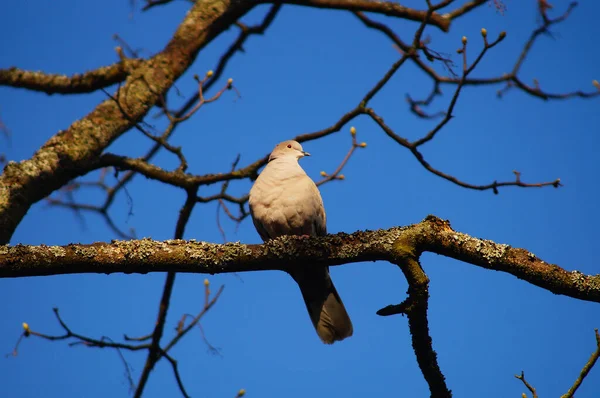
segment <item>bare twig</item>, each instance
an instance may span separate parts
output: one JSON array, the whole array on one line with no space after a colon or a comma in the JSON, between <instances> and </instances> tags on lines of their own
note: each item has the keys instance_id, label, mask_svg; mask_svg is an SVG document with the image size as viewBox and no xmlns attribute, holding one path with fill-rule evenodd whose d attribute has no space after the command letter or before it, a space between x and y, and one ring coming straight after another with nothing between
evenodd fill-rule
<instances>
[{"instance_id":1,"label":"bare twig","mask_svg":"<svg viewBox=\"0 0 600 398\"><path fill-rule=\"evenodd\" d=\"M202 88L204 92L208 91L221 77L228 63L235 54L239 52L244 52L244 45L250 36L255 35L262 35L272 23L281 8L281 4L274 4L267 13L260 24L252 26L247 26L239 22L235 25L240 27L240 32L235 40L221 56L214 71L214 73L206 82ZM199 99L198 93L196 93L174 114L178 117L183 115L196 104Z\"/></svg>"},{"instance_id":2,"label":"bare twig","mask_svg":"<svg viewBox=\"0 0 600 398\"><path fill-rule=\"evenodd\" d=\"M244 204L248 197L236 199L228 196L226 192L229 186L230 181L225 181L222 185L220 194L214 199L218 199L218 203L216 211L216 222L219 230L223 238L223 242L227 241L226 235L222 226L220 222L220 212L221 206L229 218L235 221L239 224L244 218L246 213L245 211ZM236 217L231 214L224 201L224 199L236 203L240 204L240 216ZM234 172L241 158L240 154L238 154L235 159L229 172ZM200 198L199 196L198 200L205 203L211 201L206 198Z\"/></svg>"},{"instance_id":3,"label":"bare twig","mask_svg":"<svg viewBox=\"0 0 600 398\"><path fill-rule=\"evenodd\" d=\"M17 356L18 347L24 337L35 336L46 340L53 341L72 340L68 345L72 347L79 345L96 348L112 348L116 350L119 357L123 364L125 369L125 373L129 386L133 391L134 384L131 372L131 367L123 355L122 350L138 351L139 350L147 349L148 345L133 345L114 342L110 337L103 336L99 339L96 339L76 333L71 330L60 316L58 308L54 308L53 311L58 322L64 331L63 335L50 335L31 330L27 323L22 324L24 331L20 336L12 353L7 355Z\"/></svg>"},{"instance_id":4,"label":"bare twig","mask_svg":"<svg viewBox=\"0 0 600 398\"><path fill-rule=\"evenodd\" d=\"M11 131L3 121L0 112L0 133L5 136L6 139L10 142L11 135Z\"/></svg>"},{"instance_id":5,"label":"bare twig","mask_svg":"<svg viewBox=\"0 0 600 398\"><path fill-rule=\"evenodd\" d=\"M211 293L208 281L206 280L204 284L205 286L205 301L204 305L202 309L193 319L187 326L183 326L178 332L165 347L164 351L168 353L187 333L195 327L206 313L212 308L219 298L222 293L224 289L223 285L219 287L216 294L211 298L210 295Z\"/></svg>"},{"instance_id":6,"label":"bare twig","mask_svg":"<svg viewBox=\"0 0 600 398\"><path fill-rule=\"evenodd\" d=\"M185 388L178 370L178 364L176 360L171 357L171 356L164 352L162 354L163 358L164 357L168 360L172 367L175 378L178 386L184 398L188 398L190 397Z\"/></svg>"},{"instance_id":7,"label":"bare twig","mask_svg":"<svg viewBox=\"0 0 600 398\"><path fill-rule=\"evenodd\" d=\"M463 71L461 79L455 90L454 94L449 104L447 109L444 113L444 118L426 135L422 138L413 142L411 145L417 147L433 139L438 132L448 123L453 116L452 113L456 104L461 91L468 76L477 66L488 50L492 48L502 41L506 36L505 32L501 32L496 40L491 43L488 43L487 38L487 31L483 30L483 38L484 44L483 48L472 64L468 66L467 57L467 40L464 36L462 40L463 46L459 51L463 56Z\"/></svg>"},{"instance_id":8,"label":"bare twig","mask_svg":"<svg viewBox=\"0 0 600 398\"><path fill-rule=\"evenodd\" d=\"M201 323L198 322L197 325L200 331L201 336L208 349L211 354L221 355L220 349L217 348L210 343L205 333ZM187 319L192 319L192 321L197 317L190 314L184 314L181 318L177 325L176 329L177 333L183 333L185 326L186 328L186 323L185 323ZM205 284L205 290L209 283L207 278L204 282ZM206 295L206 289L205 292Z\"/></svg>"},{"instance_id":9,"label":"bare twig","mask_svg":"<svg viewBox=\"0 0 600 398\"><path fill-rule=\"evenodd\" d=\"M515 375L515 378L521 380L526 387L532 394L532 398L538 398L538 396L535 388L528 383L525 378L523 370L520 375Z\"/></svg>"},{"instance_id":10,"label":"bare twig","mask_svg":"<svg viewBox=\"0 0 600 398\"><path fill-rule=\"evenodd\" d=\"M223 285L218 291L216 295L210 297L210 291L208 283L205 283L205 303L200 313L194 317L190 325L178 331L176 335L165 349L154 347L152 342L144 344L128 344L115 342L106 336L96 339L73 332L72 330L60 316L58 308L53 309L56 318L64 333L60 335L49 335L32 330L28 324L23 323L23 332L20 336L12 352L5 356L17 356L18 352L18 348L24 337L35 336L46 340L53 341L71 340L68 346L73 346L82 345L87 347L104 348L112 348L116 350L125 368L125 374L132 391L136 388L133 379L131 371L131 367L123 355L122 350L136 351L143 350L148 350L149 354L157 355L156 361L163 357L167 359L171 365L179 388L184 397L189 397L185 389L178 370L177 361L167 353L177 342L182 337L190 331L196 325L200 326L199 322L204 315L212 308L217 301L223 290ZM140 338L127 338L126 336L125 341L140 341L150 339L146 337ZM204 335L204 331L200 328L203 339L211 349L217 350L209 344ZM140 391L140 387L141 383L138 383L136 394Z\"/></svg>"},{"instance_id":11,"label":"bare twig","mask_svg":"<svg viewBox=\"0 0 600 398\"><path fill-rule=\"evenodd\" d=\"M77 218L84 227L85 225L85 220L83 216L82 211L97 213L103 218L108 226L119 238L126 239L132 239L136 236L134 228L130 228L128 233L122 230L116 225L109 212L109 207L115 194L113 189L106 182L106 177L111 168L102 168L97 181L74 181L66 185L57 191L58 197L50 197L46 198L46 203L51 206L66 208L72 210ZM87 188L99 189L107 194L107 201L101 206L75 202L74 192L84 187Z\"/></svg>"},{"instance_id":12,"label":"bare twig","mask_svg":"<svg viewBox=\"0 0 600 398\"><path fill-rule=\"evenodd\" d=\"M352 126L350 130L352 139L352 143L351 147L343 159L333 173L329 174L323 171L321 172L322 180L316 182L316 185L319 186L330 181L335 180L344 180L345 177L341 172L357 148L366 148L366 143L362 142L358 143L356 139L356 129Z\"/></svg>"},{"instance_id":13,"label":"bare twig","mask_svg":"<svg viewBox=\"0 0 600 398\"><path fill-rule=\"evenodd\" d=\"M125 334L123 335L125 341L146 341L151 339L152 338L152 334L150 334L138 337L132 337Z\"/></svg>"},{"instance_id":14,"label":"bare twig","mask_svg":"<svg viewBox=\"0 0 600 398\"><path fill-rule=\"evenodd\" d=\"M572 398L577 390L580 386L583 381L590 371L594 366L600 356L600 335L597 328L595 329L596 349L592 354L587 362L582 369L580 373L574 383L565 394L560 397L562 398Z\"/></svg>"},{"instance_id":15,"label":"bare twig","mask_svg":"<svg viewBox=\"0 0 600 398\"><path fill-rule=\"evenodd\" d=\"M152 8L159 6L168 4L175 0L146 0L145 3L146 4L142 7L142 11L147 11Z\"/></svg>"},{"instance_id":16,"label":"bare twig","mask_svg":"<svg viewBox=\"0 0 600 398\"><path fill-rule=\"evenodd\" d=\"M557 179L550 181L538 183L524 183L518 177L513 181L505 181L501 182L495 181L491 183L480 185L473 184L465 182L447 173L441 171L430 165L416 147L415 147L405 139L396 134L383 120L380 116L376 114L374 110L368 108L365 112L377 123L388 136L402 146L410 150L419 163L427 170L434 174L459 186L470 189L482 191L487 190L491 190L497 195L499 192L498 188L512 186L524 188L538 188L550 186L557 188L561 186L561 180Z\"/></svg>"},{"instance_id":17,"label":"bare twig","mask_svg":"<svg viewBox=\"0 0 600 398\"><path fill-rule=\"evenodd\" d=\"M205 104L213 102L220 98L220 97L225 91L233 88L232 81L231 77L227 82L225 86L214 95L211 98L205 99L203 95L203 86L207 81L214 73L210 70L201 81L196 75L195 78L198 83L198 97L199 101L188 112L181 116L174 116L167 113L167 115L171 121L182 122L187 120L195 113Z\"/></svg>"},{"instance_id":18,"label":"bare twig","mask_svg":"<svg viewBox=\"0 0 600 398\"><path fill-rule=\"evenodd\" d=\"M120 45L120 47L124 48L126 52L127 52L129 57L138 58L141 56L139 55L142 50L136 50L132 49L130 45L122 38L117 34L113 34L112 38Z\"/></svg>"}]
</instances>

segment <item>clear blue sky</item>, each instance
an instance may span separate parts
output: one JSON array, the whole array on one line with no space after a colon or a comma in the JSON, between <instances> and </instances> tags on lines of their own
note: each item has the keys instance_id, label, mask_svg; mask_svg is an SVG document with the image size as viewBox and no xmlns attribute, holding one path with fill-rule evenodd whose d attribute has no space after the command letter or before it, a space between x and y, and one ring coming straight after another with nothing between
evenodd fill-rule
<instances>
[{"instance_id":1,"label":"clear blue sky","mask_svg":"<svg viewBox=\"0 0 600 398\"><path fill-rule=\"evenodd\" d=\"M546 261L589 274L598 274L597 243L600 100L544 102L514 90L501 100L494 95L498 87L466 88L455 110L455 117L423 151L434 166L474 184L512 179L515 168L530 183L561 178L565 186L559 189L502 189L499 195L463 189L426 172L407 151L397 146L366 117L354 120L359 140L369 144L352 158L344 172L346 180L321 186L331 232L386 228L420 221L430 213L449 220L458 231L528 249ZM297 287L286 274L273 272L208 277L214 288L225 283L224 295L202 323L209 341L221 350L221 356L209 354L199 332L193 332L174 350L188 392L195 397L232 397L243 387L250 397L429 396L412 351L406 318L375 316L376 309L404 300L407 285L400 271L387 263L361 263L334 268L331 274L354 322L354 337L333 346L322 345L313 330ZM379 32L367 30L350 13L285 6L265 37L252 37L230 64L223 78L232 77L242 98L229 91L221 100L202 109L176 132L173 143L183 145L193 174L225 171L239 152L243 166L268 153L278 141L327 127L355 105L399 55ZM517 397L526 389L512 376L523 371L542 397L555 397L567 391L595 347L593 329L600 327L600 306L552 294L510 276L434 255L424 255L421 263L431 279L430 322L434 345L442 369L456 397ZM128 1L78 2L33 0L5 5L0 30L0 66L72 74L116 62L114 32L147 57L164 46L190 4L182 1L144 13L132 12ZM165 274L142 275L82 275L0 280L0 340L3 352L10 352L25 320L39 332L62 333L50 310L56 306L74 331L96 337L147 334L153 327ZM6 397L129 396L123 365L115 352L32 339L22 342L18 358L0 358L1 394ZM536 78L547 91L592 90L592 79L600 79L600 59L597 50L599 3L583 2L568 21L537 42L521 72L526 83ZM1 152L14 161L29 158L46 140L89 112L105 94L53 96L0 87L0 116L12 133L10 141L0 137ZM491 39L504 29L509 37L484 60L474 76L489 76L508 71L536 22L535 1L507 1L508 9L503 17L486 5L456 22L448 35L429 27L434 49L454 56L463 35L469 36L470 57L481 44L480 29L486 27ZM171 238L184 193L138 176L128 188L133 209L124 193L118 196L110 214L122 229L135 228L139 237ZM30 210L10 242L29 244L109 241L116 237L97 214L85 214L85 228L71 212L39 203ZM404 93L417 97L427 94L432 83L413 67L405 67L373 101L372 105L399 134L412 139L425 134L433 124L415 119L405 106ZM304 146L314 155L301 163L315 180L321 170L333 171L350 145L349 125L340 133ZM197 313L202 304L204 275L178 275L166 330L168 337L182 313ZM209 45L177 86L185 97L195 92L192 76L214 68L221 52L238 33L233 28ZM215 205L197 206L184 237L222 243L215 221ZM170 367L162 362L152 374L145 397L179 396ZM141 156L151 144L133 130L109 148L112 153ZM228 239L252 244L261 240L248 219L237 230L233 222L224 222ZM593 369L576 397L600 397L600 369ZM407 40L416 25L402 20L381 18ZM146 355L125 352L137 381ZM176 159L164 153L154 161L165 169L175 167ZM259 20L268 8L260 6L245 18L249 23ZM443 109L452 96L450 87L431 109ZM95 203L103 200L94 193L82 192L77 199ZM232 193L246 193L249 182L232 183ZM409 1L405 5L423 7L424 1ZM568 2L553 2L559 12Z\"/></svg>"}]
</instances>

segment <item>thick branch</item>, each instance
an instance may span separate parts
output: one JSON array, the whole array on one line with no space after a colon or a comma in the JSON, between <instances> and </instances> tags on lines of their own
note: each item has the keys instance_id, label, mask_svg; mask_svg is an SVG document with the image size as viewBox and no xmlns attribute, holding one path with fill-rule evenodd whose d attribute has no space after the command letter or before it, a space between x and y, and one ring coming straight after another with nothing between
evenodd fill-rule
<instances>
[{"instance_id":1,"label":"thick branch","mask_svg":"<svg viewBox=\"0 0 600 398\"><path fill-rule=\"evenodd\" d=\"M0 246L0 277L16 277L84 273L142 273L155 272L220 273L267 270L286 270L296 264L310 262L316 265L337 265L354 262L383 260L395 262L397 253L394 243L400 238L414 242L417 256L426 251L443 255L488 269L505 272L552 292L588 301L600 302L600 275L586 275L578 271L567 271L559 266L547 263L525 250L473 237L453 230L447 222L431 216L419 223L406 227L355 233L350 235L342 233L321 238L303 239L291 236L282 237L262 245L248 245L237 243L229 243L223 245L192 241L172 240L160 242L147 239L87 245L49 246Z\"/></svg>"},{"instance_id":2,"label":"thick branch","mask_svg":"<svg viewBox=\"0 0 600 398\"><path fill-rule=\"evenodd\" d=\"M408 283L408 297L402 305L402 313L407 315L412 344L421 371L430 388L431 397L440 398L448 398L452 396L451 392L446 385L445 378L439 367L436 353L433 348L432 339L430 335L427 316L429 293L428 289L429 279L423 270L418 260L418 254L414 235L404 234L393 243L397 259L393 262L399 265ZM378 314L382 315L380 310Z\"/></svg>"},{"instance_id":3,"label":"thick branch","mask_svg":"<svg viewBox=\"0 0 600 398\"><path fill-rule=\"evenodd\" d=\"M128 74L128 70L138 67L142 64L142 60L136 59L127 59L117 63L80 74L69 76L57 74L49 74L38 71L27 71L14 67L7 69L0 69L0 86L7 86L43 92L47 94L68 94L89 93L124 81Z\"/></svg>"},{"instance_id":4,"label":"thick branch","mask_svg":"<svg viewBox=\"0 0 600 398\"><path fill-rule=\"evenodd\" d=\"M100 104L89 114L52 138L30 159L18 163L12 162L7 165L0 180L0 243L8 242L13 232L32 204L42 199L74 178L87 173L94 168L94 161L109 144L132 127L158 102L179 76L184 73L204 46L248 11L251 5L245 2L237 2L232 6L232 0L206 0L196 2L187 14L165 49L130 72L125 85L120 88L115 96L119 103L110 98Z\"/></svg>"}]
</instances>

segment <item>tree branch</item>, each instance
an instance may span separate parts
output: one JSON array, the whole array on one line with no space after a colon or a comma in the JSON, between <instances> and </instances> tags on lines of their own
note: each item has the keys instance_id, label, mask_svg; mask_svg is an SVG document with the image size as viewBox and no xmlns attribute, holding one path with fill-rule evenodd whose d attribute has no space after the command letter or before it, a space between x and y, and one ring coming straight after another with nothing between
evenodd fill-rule
<instances>
[{"instance_id":1,"label":"tree branch","mask_svg":"<svg viewBox=\"0 0 600 398\"><path fill-rule=\"evenodd\" d=\"M532 394L532 398L538 398L538 396L536 390L533 386L526 381L524 374L522 371L520 375L515 375L515 379L516 378L522 381L525 386ZM526 397L526 395L527 394L523 393L523 396Z\"/></svg>"},{"instance_id":2,"label":"tree branch","mask_svg":"<svg viewBox=\"0 0 600 398\"><path fill-rule=\"evenodd\" d=\"M80 74L69 76L57 74L49 74L38 71L27 71L14 67L7 69L0 69L0 86L7 86L43 92L47 94L69 94L88 93L122 82L127 78L129 71L142 65L143 60L139 59L124 59L117 63Z\"/></svg>"},{"instance_id":3,"label":"tree branch","mask_svg":"<svg viewBox=\"0 0 600 398\"><path fill-rule=\"evenodd\" d=\"M414 236L402 235L395 241L394 246L396 259L394 263L400 267L409 285L407 298L402 308L402 313L407 314L413 349L421 371L430 388L431 397L440 398L450 398L452 395L446 384L444 376L439 366L436 353L433 349L431 337L429 331L427 314L429 294L428 290L429 279L419 264Z\"/></svg>"},{"instance_id":4,"label":"tree branch","mask_svg":"<svg viewBox=\"0 0 600 398\"><path fill-rule=\"evenodd\" d=\"M428 12L403 6L397 2L387 1L357 0L254 0L254 4L262 4L266 3L275 5L288 4L317 8L346 10L356 12L368 12L420 22L424 20ZM473 0L468 2L456 9L445 14L433 13L429 19L427 24L437 27L445 32L449 31L452 20L470 12L475 8L489 1L490 0ZM141 11L146 11L157 6L162 6L172 2L174 0L146 0L146 4ZM437 4L429 7L436 11L441 9L451 4L455 0L445 0Z\"/></svg>"},{"instance_id":5,"label":"tree branch","mask_svg":"<svg viewBox=\"0 0 600 398\"><path fill-rule=\"evenodd\" d=\"M580 373L574 383L571 387L566 394L562 395L561 398L572 398L577 390L580 386L583 381L595 364L600 357L600 335L597 328L595 329L596 349L592 354L589 359L582 369Z\"/></svg>"},{"instance_id":6,"label":"tree branch","mask_svg":"<svg viewBox=\"0 0 600 398\"><path fill-rule=\"evenodd\" d=\"M361 11L368 12L420 22L424 21L427 11L414 9L400 5L396 2L388 1L354 0L253 0L254 4L262 4L266 3L271 4L291 4L308 7L352 11ZM447 32L450 27L451 19L450 15L441 15L434 12L429 20L428 24L435 26L443 31ZM482 2L487 0L476 0Z\"/></svg>"},{"instance_id":7,"label":"tree branch","mask_svg":"<svg viewBox=\"0 0 600 398\"><path fill-rule=\"evenodd\" d=\"M417 257L423 252L432 252L489 269L508 273L551 292L587 301L600 302L600 275L585 275L578 271L567 271L559 266L547 263L525 250L473 237L453 230L447 222L430 215L422 222L407 227L354 233L350 235L342 233L321 238L302 239L292 236L285 236L261 245L248 245L237 243L230 243L222 245L192 241L171 240L160 242L148 239L86 245L48 246L0 246L0 278L13 277L88 273L141 273L156 272L223 273L266 270L284 270L304 262L311 262L318 266L382 260L394 262L397 249L394 244L401 236L414 242Z\"/></svg>"}]
</instances>

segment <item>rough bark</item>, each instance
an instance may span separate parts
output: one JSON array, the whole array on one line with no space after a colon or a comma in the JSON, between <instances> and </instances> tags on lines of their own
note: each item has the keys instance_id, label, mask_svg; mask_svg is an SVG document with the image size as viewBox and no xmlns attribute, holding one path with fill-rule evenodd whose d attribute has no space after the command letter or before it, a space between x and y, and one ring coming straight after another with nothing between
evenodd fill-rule
<instances>
[{"instance_id":1,"label":"rough bark","mask_svg":"<svg viewBox=\"0 0 600 398\"><path fill-rule=\"evenodd\" d=\"M89 93L124 81L128 75L128 70L135 68L141 64L143 60L135 59L124 59L117 63L80 74L69 76L57 74L48 74L43 72L23 70L15 67L7 69L0 70L0 86L9 86L17 88L22 88L33 91L43 92L50 95L55 94L66 94Z\"/></svg>"},{"instance_id":2,"label":"rough bark","mask_svg":"<svg viewBox=\"0 0 600 398\"><path fill-rule=\"evenodd\" d=\"M145 273L152 272L221 273L268 270L288 270L296 264L312 263L333 266L348 263L383 260L398 264L400 256L408 250L413 250L416 258L424 251L440 254L485 268L505 272L552 292L588 301L600 302L600 275L585 275L578 271L567 271L559 266L547 263L528 251L470 236L453 230L448 222L431 216L421 222L410 226L349 234L341 233L320 238L282 237L261 245L248 245L239 243L219 244L179 240L155 241L148 239L84 245L71 244L66 246L31 246L21 245L0 247L0 277L14 277L90 273Z\"/></svg>"}]
</instances>

